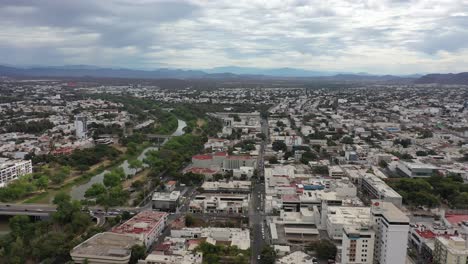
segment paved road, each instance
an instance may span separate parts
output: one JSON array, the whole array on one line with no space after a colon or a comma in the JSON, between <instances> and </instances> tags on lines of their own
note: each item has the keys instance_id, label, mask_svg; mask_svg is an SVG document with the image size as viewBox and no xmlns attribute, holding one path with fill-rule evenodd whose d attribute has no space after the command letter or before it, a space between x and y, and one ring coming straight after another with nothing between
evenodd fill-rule
<instances>
[{"instance_id":1,"label":"paved road","mask_svg":"<svg viewBox=\"0 0 468 264\"><path fill-rule=\"evenodd\" d=\"M263 183L254 179L253 186L249 211L249 222L251 230L251 249L252 255L250 263L258 263L258 257L261 253L261 251L268 239L268 227L265 221L264 206L265 192L265 188ZM261 147L260 152L258 158L258 179L262 179L264 176L264 166L263 159L265 148L266 141L261 143ZM268 122L264 119L262 119L262 132L268 135Z\"/></svg>"}]
</instances>

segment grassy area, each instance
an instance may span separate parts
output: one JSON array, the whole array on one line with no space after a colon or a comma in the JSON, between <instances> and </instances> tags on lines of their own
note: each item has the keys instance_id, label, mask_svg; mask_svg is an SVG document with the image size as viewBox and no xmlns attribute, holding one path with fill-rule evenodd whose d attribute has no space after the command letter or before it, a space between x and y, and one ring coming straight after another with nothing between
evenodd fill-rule
<instances>
[{"instance_id":1,"label":"grassy area","mask_svg":"<svg viewBox=\"0 0 468 264\"><path fill-rule=\"evenodd\" d=\"M150 172L150 169L145 169L139 172L131 178L124 181L123 184L123 188L125 189L130 187L132 183L138 180L144 181L147 177Z\"/></svg>"},{"instance_id":2,"label":"grassy area","mask_svg":"<svg viewBox=\"0 0 468 264\"><path fill-rule=\"evenodd\" d=\"M67 179L63 185L49 188L44 192L32 195L32 196L21 201L17 201L20 203L32 203L49 204L55 195L60 192L70 192L73 186L87 183L93 176L98 174L107 169L111 169L121 164L124 160L129 159L133 159L139 156L144 149L150 145L148 143L144 143L139 146L137 153L132 155L128 154L123 154L118 158L112 161L108 160L105 160L97 164L92 166L88 171L80 175L72 177Z\"/></svg>"}]
</instances>

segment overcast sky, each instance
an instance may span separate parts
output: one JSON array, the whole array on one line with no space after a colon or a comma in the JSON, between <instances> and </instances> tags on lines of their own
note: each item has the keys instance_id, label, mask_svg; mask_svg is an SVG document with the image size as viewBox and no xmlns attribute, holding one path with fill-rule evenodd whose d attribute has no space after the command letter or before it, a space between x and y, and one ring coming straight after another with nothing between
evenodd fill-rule
<instances>
[{"instance_id":1,"label":"overcast sky","mask_svg":"<svg viewBox=\"0 0 468 264\"><path fill-rule=\"evenodd\" d=\"M152 69L161 67L202 69L223 66L260 67L264 68L289 67L323 71L339 71L400 74L438 72L459 72L468 70L468 0L451 1L445 0L351 0L347 1L337 0L211 0L178 1L124 0L0 0L0 64L21 65L66 65L77 64Z\"/></svg>"}]
</instances>

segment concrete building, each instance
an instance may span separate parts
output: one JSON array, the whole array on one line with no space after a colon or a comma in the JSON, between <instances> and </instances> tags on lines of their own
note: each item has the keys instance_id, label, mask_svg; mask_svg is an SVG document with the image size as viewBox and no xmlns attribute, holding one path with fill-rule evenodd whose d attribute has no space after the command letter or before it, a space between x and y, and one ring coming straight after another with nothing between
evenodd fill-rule
<instances>
[{"instance_id":1,"label":"concrete building","mask_svg":"<svg viewBox=\"0 0 468 264\"><path fill-rule=\"evenodd\" d=\"M209 192L216 193L250 193L251 191L251 181L232 181L226 182L222 181L214 182L208 182L208 181L203 183L201 187L205 193Z\"/></svg>"},{"instance_id":2,"label":"concrete building","mask_svg":"<svg viewBox=\"0 0 468 264\"><path fill-rule=\"evenodd\" d=\"M341 253L341 264L372 264L374 260L374 254L375 232L366 225L353 225L349 226L344 226L343 231ZM395 263L400 263L398 262L392 262Z\"/></svg>"},{"instance_id":3,"label":"concrete building","mask_svg":"<svg viewBox=\"0 0 468 264\"><path fill-rule=\"evenodd\" d=\"M460 237L448 237L450 238L442 237L437 237L435 241L434 248L433 257L434 263L441 264L448 264L457 263L463 264L468 263L468 249L466 241Z\"/></svg>"},{"instance_id":4,"label":"concrete building","mask_svg":"<svg viewBox=\"0 0 468 264\"><path fill-rule=\"evenodd\" d=\"M363 191L372 198L382 200L387 202L391 202L398 207L402 207L402 196L385 183L385 182L374 174L367 173L362 176L361 181L361 187Z\"/></svg>"},{"instance_id":5,"label":"concrete building","mask_svg":"<svg viewBox=\"0 0 468 264\"><path fill-rule=\"evenodd\" d=\"M207 193L203 193L205 194L198 195L190 202L189 207L189 211L192 213L206 213L229 214L242 214L248 212L249 204L249 194L225 194Z\"/></svg>"},{"instance_id":6,"label":"concrete building","mask_svg":"<svg viewBox=\"0 0 468 264\"><path fill-rule=\"evenodd\" d=\"M144 259L146 260L140 260L139 259L138 264L202 264L203 256L202 258L202 253L196 252L192 253L188 253L183 255L168 255L151 253Z\"/></svg>"},{"instance_id":7,"label":"concrete building","mask_svg":"<svg viewBox=\"0 0 468 264\"><path fill-rule=\"evenodd\" d=\"M86 259L88 264L125 264L129 263L131 255L131 248L135 245L142 244L142 241L135 237L124 234L120 234L109 232L105 232L103 233L99 233L95 235L73 248L70 252L71 257L74 263L85 263Z\"/></svg>"},{"instance_id":8,"label":"concrete building","mask_svg":"<svg viewBox=\"0 0 468 264\"><path fill-rule=\"evenodd\" d=\"M399 161L396 165L395 169L400 175L412 178L419 177L429 177L436 173L438 169L438 167L432 165L418 162L411 162Z\"/></svg>"},{"instance_id":9,"label":"concrete building","mask_svg":"<svg viewBox=\"0 0 468 264\"><path fill-rule=\"evenodd\" d=\"M392 203L379 200L372 200L371 211L371 222L376 233L375 235L374 256L374 263L384 264L405 263L406 259L406 253L408 240L409 224L409 218L397 207Z\"/></svg>"},{"instance_id":10,"label":"concrete building","mask_svg":"<svg viewBox=\"0 0 468 264\"><path fill-rule=\"evenodd\" d=\"M157 210L164 211L168 211L172 212L176 211L179 204L180 197L181 195L180 191L174 191L170 192L157 192L153 193L152 200L152 208Z\"/></svg>"},{"instance_id":11,"label":"concrete building","mask_svg":"<svg viewBox=\"0 0 468 264\"><path fill-rule=\"evenodd\" d=\"M341 167L336 165L337 166L329 166L329 176L333 178L337 178L344 177L345 175L345 173Z\"/></svg>"},{"instance_id":12,"label":"concrete building","mask_svg":"<svg viewBox=\"0 0 468 264\"><path fill-rule=\"evenodd\" d=\"M124 223L117 227L112 228L112 232L121 234L125 234L136 238L140 240L145 246L149 248L157 239L165 228L167 222L168 214L163 212L142 211Z\"/></svg>"},{"instance_id":13,"label":"concrete building","mask_svg":"<svg viewBox=\"0 0 468 264\"><path fill-rule=\"evenodd\" d=\"M24 175L33 173L32 172L32 164L31 160L23 161L25 160L16 160L0 159L0 187L4 187L10 182L15 180Z\"/></svg>"},{"instance_id":14,"label":"concrete building","mask_svg":"<svg viewBox=\"0 0 468 264\"><path fill-rule=\"evenodd\" d=\"M326 217L325 223L326 229L330 238L336 240L341 240L343 237L343 229L348 226L369 226L370 222L370 208L366 207L340 207L330 206L322 210L322 214Z\"/></svg>"},{"instance_id":15,"label":"concrete building","mask_svg":"<svg viewBox=\"0 0 468 264\"><path fill-rule=\"evenodd\" d=\"M196 155L192 157L192 161L193 167L198 168L202 168L215 169L220 168L225 171L230 170L240 169L242 167L251 167L256 168L257 164L257 160L255 157L244 155L229 155L225 152L219 152L212 154L202 154Z\"/></svg>"},{"instance_id":16,"label":"concrete building","mask_svg":"<svg viewBox=\"0 0 468 264\"><path fill-rule=\"evenodd\" d=\"M248 229L234 228L219 228L210 227L206 228L191 228L175 229L171 230L171 237L178 238L186 238L191 239L206 238L205 242L212 244L222 243L226 245L232 246L236 246L242 250L246 250L250 248L250 233Z\"/></svg>"},{"instance_id":17,"label":"concrete building","mask_svg":"<svg viewBox=\"0 0 468 264\"><path fill-rule=\"evenodd\" d=\"M75 120L74 125L75 123L75 135L77 139L86 139L87 135L86 136L87 130L87 117L82 115L77 115L76 117L75 115Z\"/></svg>"},{"instance_id":18,"label":"concrete building","mask_svg":"<svg viewBox=\"0 0 468 264\"><path fill-rule=\"evenodd\" d=\"M283 257L279 258L276 262L276 264L311 264L313 263L312 259L314 259L309 255L301 251L295 251Z\"/></svg>"}]
</instances>

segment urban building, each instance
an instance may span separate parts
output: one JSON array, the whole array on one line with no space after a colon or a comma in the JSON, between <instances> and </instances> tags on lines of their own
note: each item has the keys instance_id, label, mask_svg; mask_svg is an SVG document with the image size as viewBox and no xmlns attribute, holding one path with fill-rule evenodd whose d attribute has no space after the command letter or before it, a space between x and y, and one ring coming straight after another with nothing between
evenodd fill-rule
<instances>
[{"instance_id":1,"label":"urban building","mask_svg":"<svg viewBox=\"0 0 468 264\"><path fill-rule=\"evenodd\" d=\"M343 228L342 244L341 251L341 264L370 264L374 263L374 253L375 233L369 226L363 225L350 225ZM398 262L392 262L395 263L400 263Z\"/></svg>"},{"instance_id":2,"label":"urban building","mask_svg":"<svg viewBox=\"0 0 468 264\"><path fill-rule=\"evenodd\" d=\"M33 173L32 172L32 164L31 160L12 160L4 159L0 158L0 187L4 187L10 182L15 180L24 175Z\"/></svg>"},{"instance_id":3,"label":"urban building","mask_svg":"<svg viewBox=\"0 0 468 264\"><path fill-rule=\"evenodd\" d=\"M331 206L323 209L322 214L326 217L325 224L327 232L330 238L336 240L341 240L343 237L343 231L344 227L351 226L368 226L370 222L370 208L366 207L339 207Z\"/></svg>"},{"instance_id":4,"label":"urban building","mask_svg":"<svg viewBox=\"0 0 468 264\"><path fill-rule=\"evenodd\" d=\"M189 204L189 211L192 213L206 213L229 214L242 214L248 212L249 204L249 194L229 194L209 193L205 193L196 196Z\"/></svg>"},{"instance_id":5,"label":"urban building","mask_svg":"<svg viewBox=\"0 0 468 264\"><path fill-rule=\"evenodd\" d=\"M402 196L385 183L384 181L375 175L370 173L367 173L362 176L361 181L361 187L364 192L372 199L379 199L387 202L391 202L398 207L402 207Z\"/></svg>"},{"instance_id":6,"label":"urban building","mask_svg":"<svg viewBox=\"0 0 468 264\"><path fill-rule=\"evenodd\" d=\"M99 233L95 235L73 248L70 252L71 257L74 263L83 264L81 263L100 264L128 264L131 256L131 248L135 245L141 245L142 241L136 237L124 234L120 234L109 232L102 233Z\"/></svg>"},{"instance_id":7,"label":"urban building","mask_svg":"<svg viewBox=\"0 0 468 264\"><path fill-rule=\"evenodd\" d=\"M408 240L409 224L409 218L397 207L392 203L379 200L372 200L371 211L371 222L375 231L374 260L375 263L384 264L405 263Z\"/></svg>"},{"instance_id":8,"label":"urban building","mask_svg":"<svg viewBox=\"0 0 468 264\"><path fill-rule=\"evenodd\" d=\"M468 249L466 241L460 237L453 236L448 238L444 237L437 237L435 241L434 247L433 256L434 263L441 264L450 264L454 263L458 264L458 263L462 264L468 263Z\"/></svg>"},{"instance_id":9,"label":"urban building","mask_svg":"<svg viewBox=\"0 0 468 264\"><path fill-rule=\"evenodd\" d=\"M185 254L181 255L169 255L153 253L149 254L144 260L140 260L139 259L138 264L202 264L203 259L203 255L202 254L198 252L190 253L186 252Z\"/></svg>"},{"instance_id":10,"label":"urban building","mask_svg":"<svg viewBox=\"0 0 468 264\"><path fill-rule=\"evenodd\" d=\"M152 198L152 208L156 210L172 212L176 211L178 207L181 194L180 191L174 191L170 192L154 192Z\"/></svg>"},{"instance_id":11,"label":"urban building","mask_svg":"<svg viewBox=\"0 0 468 264\"><path fill-rule=\"evenodd\" d=\"M221 228L210 227L206 228L189 228L175 229L171 230L171 237L176 238L196 239L205 238L205 242L212 244L220 243L231 246L236 246L242 250L246 250L250 248L250 232L248 229L234 228Z\"/></svg>"},{"instance_id":12,"label":"urban building","mask_svg":"<svg viewBox=\"0 0 468 264\"><path fill-rule=\"evenodd\" d=\"M167 213L162 212L146 211L142 211L124 223L119 226L112 228L112 232L121 234L125 234L136 238L140 240L146 247L150 247L157 239L160 235L166 226L168 215Z\"/></svg>"},{"instance_id":13,"label":"urban building","mask_svg":"<svg viewBox=\"0 0 468 264\"><path fill-rule=\"evenodd\" d=\"M301 251L295 251L283 257L279 258L276 262L276 264L312 264L313 262L313 258L309 255Z\"/></svg>"},{"instance_id":14,"label":"urban building","mask_svg":"<svg viewBox=\"0 0 468 264\"><path fill-rule=\"evenodd\" d=\"M419 177L429 177L433 175L437 172L438 168L438 167L428 164L417 162L412 162L398 161L395 168L396 170L400 175L412 178Z\"/></svg>"},{"instance_id":15,"label":"urban building","mask_svg":"<svg viewBox=\"0 0 468 264\"><path fill-rule=\"evenodd\" d=\"M75 116L75 135L77 139L86 139L87 135L87 117L83 115L79 115Z\"/></svg>"}]
</instances>

